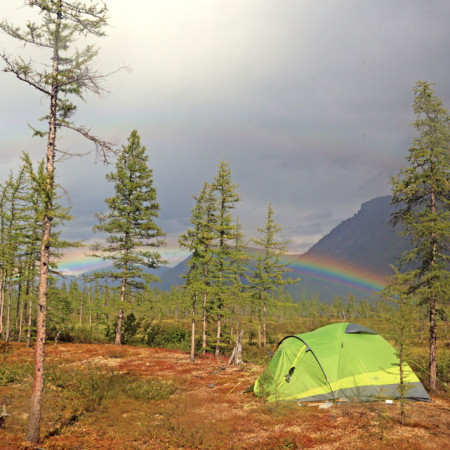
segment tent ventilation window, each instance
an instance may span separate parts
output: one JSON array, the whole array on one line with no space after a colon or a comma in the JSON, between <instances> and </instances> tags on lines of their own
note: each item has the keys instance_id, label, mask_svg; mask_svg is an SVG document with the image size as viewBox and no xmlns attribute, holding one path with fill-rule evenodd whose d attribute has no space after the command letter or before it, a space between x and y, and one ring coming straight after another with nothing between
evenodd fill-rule
<instances>
[{"instance_id":1,"label":"tent ventilation window","mask_svg":"<svg viewBox=\"0 0 450 450\"><path fill-rule=\"evenodd\" d=\"M289 371L287 375L285 376L286 382L290 382L290 380L295 370L295 367L292 367Z\"/></svg>"},{"instance_id":2,"label":"tent ventilation window","mask_svg":"<svg viewBox=\"0 0 450 450\"><path fill-rule=\"evenodd\" d=\"M373 331L366 327L359 325L351 323L349 323L346 328L345 331L346 334L370 334L377 335L377 333Z\"/></svg>"}]
</instances>

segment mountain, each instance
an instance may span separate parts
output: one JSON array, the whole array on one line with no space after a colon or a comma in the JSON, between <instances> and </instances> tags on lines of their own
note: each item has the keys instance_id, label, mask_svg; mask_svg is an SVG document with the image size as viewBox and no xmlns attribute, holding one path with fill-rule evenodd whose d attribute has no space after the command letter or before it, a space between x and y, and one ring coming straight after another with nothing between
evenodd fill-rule
<instances>
[{"instance_id":1,"label":"mountain","mask_svg":"<svg viewBox=\"0 0 450 450\"><path fill-rule=\"evenodd\" d=\"M304 256L309 257L315 256L334 259L367 269L382 276L386 276L391 274L390 264L394 264L404 251L409 248L409 239L398 235L398 230L394 230L389 223L391 215L394 210L390 204L391 196L384 196L375 198L362 204L361 209L351 218L345 220L314 245L310 249Z\"/></svg>"},{"instance_id":2,"label":"mountain","mask_svg":"<svg viewBox=\"0 0 450 450\"><path fill-rule=\"evenodd\" d=\"M321 239L304 254L292 258L292 264L293 272L288 276L293 277L297 275L301 277L301 281L295 285L291 285L287 289L294 299L300 298L303 293L309 298L317 292L321 301L331 302L335 296L342 296L353 295L357 299L369 298L374 291L379 291L385 283L386 277L392 275L393 271L391 267L404 252L409 249L409 239L398 235L398 229L394 230L389 222L394 208L390 204L392 196L384 196L375 198L362 204L360 210L352 217L342 222Z\"/></svg>"},{"instance_id":3,"label":"mountain","mask_svg":"<svg viewBox=\"0 0 450 450\"><path fill-rule=\"evenodd\" d=\"M287 255L291 270L286 274L287 278L302 278L298 283L286 286L294 301L299 301L303 296L309 299L317 294L320 300L331 303L335 296L344 296L353 295L357 299L369 298L374 291L380 290L385 282L386 277L393 273L390 265L395 264L398 257L409 248L409 239L398 235L398 230L394 231L389 222L393 209L390 195L372 199L362 204L360 210L352 217L343 221L302 255ZM187 271L186 259L174 267L162 267L156 270L147 270L159 277L161 281L152 285L167 292L174 286L181 286L184 282L183 276Z\"/></svg>"},{"instance_id":4,"label":"mountain","mask_svg":"<svg viewBox=\"0 0 450 450\"><path fill-rule=\"evenodd\" d=\"M316 293L321 301L332 302L335 296L354 295L356 299L369 298L374 290L380 290L385 281L385 277L392 274L391 266L409 247L409 239L397 235L398 230L394 231L389 222L393 209L390 196L382 196L365 202L354 216L343 221L302 255L287 255L292 271L287 274L289 278L302 278L299 282L285 288L297 302L304 296L311 299ZM157 283L160 289L169 290L171 286L183 285L183 279L179 276L186 273L186 260L161 275L161 283Z\"/></svg>"}]
</instances>

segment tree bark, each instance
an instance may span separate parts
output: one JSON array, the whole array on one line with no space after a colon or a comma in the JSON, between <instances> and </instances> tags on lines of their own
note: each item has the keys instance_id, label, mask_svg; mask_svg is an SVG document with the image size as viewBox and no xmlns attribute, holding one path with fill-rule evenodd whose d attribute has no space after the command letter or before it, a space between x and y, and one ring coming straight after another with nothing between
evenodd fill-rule
<instances>
[{"instance_id":1,"label":"tree bark","mask_svg":"<svg viewBox=\"0 0 450 450\"><path fill-rule=\"evenodd\" d=\"M262 345L261 332L261 316L259 312L258 317L258 346L260 349Z\"/></svg>"},{"instance_id":2,"label":"tree bark","mask_svg":"<svg viewBox=\"0 0 450 450\"><path fill-rule=\"evenodd\" d=\"M436 364L437 357L436 356L437 337L436 330L436 297L433 292L429 301L429 312L430 332L429 355L429 387L433 394L436 390L437 369ZM431 190L431 210L434 217L436 210L436 202L434 189ZM436 245L434 242L432 252L433 252L430 266L433 271L436 261L436 256L437 252ZM434 239L434 234L432 234L432 239Z\"/></svg>"},{"instance_id":3,"label":"tree bark","mask_svg":"<svg viewBox=\"0 0 450 450\"><path fill-rule=\"evenodd\" d=\"M28 297L28 315L27 334L26 347L29 348L31 344L31 339L32 319L32 297Z\"/></svg>"},{"instance_id":4,"label":"tree bark","mask_svg":"<svg viewBox=\"0 0 450 450\"><path fill-rule=\"evenodd\" d=\"M9 342L10 338L11 324L11 316L12 296L12 281L9 282L8 293L8 299L7 312L6 329L5 338L5 342Z\"/></svg>"},{"instance_id":5,"label":"tree bark","mask_svg":"<svg viewBox=\"0 0 450 450\"><path fill-rule=\"evenodd\" d=\"M207 339L206 338L207 318L207 295L208 294L204 293L203 300L203 307L202 328L202 354L205 354L206 352Z\"/></svg>"},{"instance_id":6,"label":"tree bark","mask_svg":"<svg viewBox=\"0 0 450 450\"><path fill-rule=\"evenodd\" d=\"M121 340L122 326L123 322L124 312L123 308L120 308L118 316L118 320L116 329L115 344L116 345L121 345Z\"/></svg>"},{"instance_id":7,"label":"tree bark","mask_svg":"<svg viewBox=\"0 0 450 450\"><path fill-rule=\"evenodd\" d=\"M122 327L124 315L124 311L123 307L119 310L117 326L116 328L115 345L121 345L121 339ZM123 275L121 285L121 289L120 300L122 304L124 304L126 292L127 274L127 267L125 264L123 271Z\"/></svg>"},{"instance_id":8,"label":"tree bark","mask_svg":"<svg viewBox=\"0 0 450 450\"><path fill-rule=\"evenodd\" d=\"M217 317L217 332L216 343L215 356L216 358L219 356L220 352L221 332L222 332L221 326L222 316L220 312L220 310Z\"/></svg>"},{"instance_id":9,"label":"tree bark","mask_svg":"<svg viewBox=\"0 0 450 450\"><path fill-rule=\"evenodd\" d=\"M267 306L268 305L264 304L263 311L263 347L265 348L267 343L266 330L266 320L267 310Z\"/></svg>"},{"instance_id":10,"label":"tree bark","mask_svg":"<svg viewBox=\"0 0 450 450\"><path fill-rule=\"evenodd\" d=\"M429 355L429 387L432 392L436 392L436 381L437 373L436 360L437 362L436 353L436 343L437 339L436 330L436 299L434 295L430 301L429 309L430 308L429 320L430 322L430 332Z\"/></svg>"},{"instance_id":11,"label":"tree bark","mask_svg":"<svg viewBox=\"0 0 450 450\"><path fill-rule=\"evenodd\" d=\"M2 269L0 269L0 335L3 335L3 314L4 308L5 288L5 279L4 272L6 272Z\"/></svg>"},{"instance_id":12,"label":"tree bark","mask_svg":"<svg viewBox=\"0 0 450 450\"><path fill-rule=\"evenodd\" d=\"M192 311L191 330L191 344L190 361L193 362L195 361L195 319L196 307L197 293L194 294L194 295L192 307Z\"/></svg>"}]
</instances>

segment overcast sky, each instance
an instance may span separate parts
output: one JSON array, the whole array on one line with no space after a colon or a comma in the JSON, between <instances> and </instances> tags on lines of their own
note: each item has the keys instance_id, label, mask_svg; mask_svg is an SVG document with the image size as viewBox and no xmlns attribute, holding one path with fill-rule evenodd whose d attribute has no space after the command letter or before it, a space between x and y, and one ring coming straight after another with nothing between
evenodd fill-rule
<instances>
[{"instance_id":1,"label":"overcast sky","mask_svg":"<svg viewBox=\"0 0 450 450\"><path fill-rule=\"evenodd\" d=\"M127 64L133 70L112 75L106 84L111 94L102 98L88 97L86 103L80 103L76 120L104 138L123 145L132 129L137 129L147 149L161 208L159 223L167 233L172 251L176 246L176 237L188 227L194 194L199 192L204 182L213 180L220 160L227 161L242 199L236 211L248 239L264 224L268 205L271 201L277 223L283 227L283 238L291 240L290 252L302 253L339 223L357 212L362 202L390 193L389 181L406 163L405 158L415 132L411 127L414 84L420 79L435 83L435 90L448 109L450 104L449 49L450 2L446 0L140 0L109 0L110 24L106 37L95 42L100 48L97 67L105 73ZM27 150L36 161L45 154L45 141L32 139L27 123L38 125L38 118L46 113L47 100L9 74L0 73L0 181L4 180L10 170L16 170L21 150ZM104 211L104 198L112 192L104 177L106 169L91 156L62 162L56 167L60 182L68 191L75 219L64 228L65 238L92 240L91 227L96 223L94 212ZM20 26L31 11L22 7L22 0L1 0L0 16ZM90 151L91 144L64 134L59 146L76 151ZM4 34L0 34L0 48L10 54L26 52Z\"/></svg>"}]
</instances>

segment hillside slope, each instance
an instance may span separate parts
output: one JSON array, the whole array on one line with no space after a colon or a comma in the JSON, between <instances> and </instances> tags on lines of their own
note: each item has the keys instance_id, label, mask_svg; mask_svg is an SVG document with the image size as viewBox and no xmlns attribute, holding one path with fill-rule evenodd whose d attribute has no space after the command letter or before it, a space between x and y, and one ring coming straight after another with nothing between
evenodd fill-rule
<instances>
[{"instance_id":1,"label":"hillside slope","mask_svg":"<svg viewBox=\"0 0 450 450\"><path fill-rule=\"evenodd\" d=\"M408 247L408 239L400 236L393 229L389 222L393 209L390 205L391 196L384 196L375 198L363 203L359 211L352 217L343 221L315 244L309 251L302 255L289 255L292 270L287 276L291 278L302 278L298 284L288 286L287 290L296 302L303 296L310 298L317 294L321 301L331 302L335 296L342 296L353 295L358 299L366 298L370 296L375 285L379 288L386 276L393 274L390 265L395 264L396 260ZM169 290L172 285L183 285L183 279L179 276L186 273L186 261L184 261L160 276L162 281L158 285L158 289Z\"/></svg>"},{"instance_id":2,"label":"hillside slope","mask_svg":"<svg viewBox=\"0 0 450 450\"><path fill-rule=\"evenodd\" d=\"M391 196L384 196L375 198L362 204L361 209L352 217L342 222L312 247L304 256L308 257L318 256L349 263L353 265L363 267L368 270L384 276L391 274L390 265L395 263L404 251L408 249L409 242L407 238L399 236L389 223L390 218L393 208L390 204Z\"/></svg>"}]
</instances>

